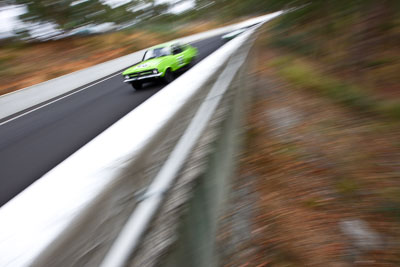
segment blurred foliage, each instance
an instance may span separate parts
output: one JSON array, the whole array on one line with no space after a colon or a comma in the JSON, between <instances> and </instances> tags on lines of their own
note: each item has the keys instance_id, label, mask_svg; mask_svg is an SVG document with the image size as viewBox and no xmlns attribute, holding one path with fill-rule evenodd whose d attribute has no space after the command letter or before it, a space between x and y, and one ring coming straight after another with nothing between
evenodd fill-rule
<instances>
[{"instance_id":1,"label":"blurred foliage","mask_svg":"<svg viewBox=\"0 0 400 267\"><path fill-rule=\"evenodd\" d=\"M279 51L280 57L273 59L271 63L283 77L302 88L307 88L329 97L337 102L356 108L363 111L379 113L396 120L400 120L400 92L399 88L400 80L400 60L399 56L400 42L400 1L387 0L379 1L366 0L362 1L327 0L313 1L273 1L267 1L275 9L286 9L285 13L270 24L268 34L265 38L265 48Z\"/></svg>"},{"instance_id":2,"label":"blurred foliage","mask_svg":"<svg viewBox=\"0 0 400 267\"><path fill-rule=\"evenodd\" d=\"M27 22L48 22L58 25L64 32L85 25L112 22L125 27L122 33L131 34L137 30L156 34L166 39L173 39L177 37L176 32L189 34L201 31L200 27L192 31L193 22L222 24L244 19L250 16L260 15L284 9L284 14L270 23L270 30L267 43L268 48L272 48L287 52L293 57L303 57L319 62L311 68L302 62L292 65L288 62L280 65L282 71L287 77L308 87L323 93L340 102L366 110L377 110L396 118L400 117L400 105L398 101L385 102L385 104L375 104L375 98L390 97L398 90L400 67L398 49L400 45L400 1L396 0L359 0L355 1L341 0L293 0L194 0L195 7L178 14L169 12L172 6L185 2L185 0L178 0L162 3L156 0L134 0L113 8L99 0L78 1L74 0L53 1L49 0L8 0L7 4L25 5L28 11L20 17ZM19 30L13 42L26 39L28 35L27 30ZM372 98L366 90L377 89L383 94ZM95 49L104 45L92 41L91 46Z\"/></svg>"},{"instance_id":3,"label":"blurred foliage","mask_svg":"<svg viewBox=\"0 0 400 267\"><path fill-rule=\"evenodd\" d=\"M378 113L390 118L397 120L400 120L400 102L395 100L387 100L379 99L368 92L365 88L361 88L355 84L351 84L340 79L323 73L319 70L308 63L296 59L293 57L287 56L271 60L268 64L276 68L281 76L301 88L308 89L328 97L332 99L336 102L351 107L356 108L361 111Z\"/></svg>"},{"instance_id":4,"label":"blurred foliage","mask_svg":"<svg viewBox=\"0 0 400 267\"><path fill-rule=\"evenodd\" d=\"M347 26L336 21L349 16L363 16L375 10L384 10L386 16L381 16L382 22L379 26L383 31L393 29L393 16L400 10L400 1L394 0L384 0L380 1L368 0L359 1L337 0L318 0L314 1L306 0L245 0L194 0L195 7L178 15L169 12L170 8L186 1L178 0L161 3L155 0L134 0L113 8L99 0L88 0L84 1L68 0L57 1L47 0L8 0L7 4L25 5L28 12L20 16L24 21L33 22L53 22L63 29L68 29L91 23L111 22L120 23L135 20L143 21L152 20L168 23L172 23L177 20L210 19L216 19L226 21L240 17L257 15L280 10L290 11L282 18L277 26L281 30L317 21L320 22L321 33L326 34L340 30L342 26Z\"/></svg>"},{"instance_id":5,"label":"blurred foliage","mask_svg":"<svg viewBox=\"0 0 400 267\"><path fill-rule=\"evenodd\" d=\"M275 34L272 38L276 46L290 49L305 55L312 55L317 57L332 50L345 46L349 53L347 60L349 65L354 64L358 65L362 64L367 65L371 60L370 56L374 49L386 47L390 45L400 45L399 30L400 16L400 0L384 0L380 1L368 0L359 1L337 0L318 0L314 1L306 0L291 1L287 0L249 0L245 1L237 0L196 0L196 17L215 17L219 19L228 19L282 10L287 12L274 22L274 29Z\"/></svg>"},{"instance_id":6,"label":"blurred foliage","mask_svg":"<svg viewBox=\"0 0 400 267\"><path fill-rule=\"evenodd\" d=\"M106 22L113 22L119 24L132 21L139 18L144 19L159 16L167 12L169 5L165 3L159 4L154 0L135 0L112 8L103 1L97 0L88 0L84 1L68 0L59 1L45 0L13 0L8 4L25 5L28 11L19 17L25 22L48 23L53 23L61 29L67 30L90 24L98 24Z\"/></svg>"},{"instance_id":7,"label":"blurred foliage","mask_svg":"<svg viewBox=\"0 0 400 267\"><path fill-rule=\"evenodd\" d=\"M89 0L76 5L70 5L75 1L69 0L70 1L32 0L15 0L16 4L25 5L28 11L20 16L21 19L26 22L49 22L54 23L64 29L87 23L101 21L104 17L105 13L109 12L110 8L107 6L96 0Z\"/></svg>"}]
</instances>

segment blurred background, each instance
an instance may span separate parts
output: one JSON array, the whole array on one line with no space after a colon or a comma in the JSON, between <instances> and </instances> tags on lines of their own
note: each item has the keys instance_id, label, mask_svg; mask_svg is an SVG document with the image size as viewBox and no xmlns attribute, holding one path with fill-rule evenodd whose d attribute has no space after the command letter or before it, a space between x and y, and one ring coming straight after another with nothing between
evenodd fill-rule
<instances>
[{"instance_id":1,"label":"blurred background","mask_svg":"<svg viewBox=\"0 0 400 267\"><path fill-rule=\"evenodd\" d=\"M240 21L256 14L263 14L274 9L260 1L250 1L244 4L240 1L168 0L138 0L134 1L118 0L38 1L13 0L0 2L0 95L66 74L70 72L121 56L165 41L203 31L233 22Z\"/></svg>"},{"instance_id":2,"label":"blurred background","mask_svg":"<svg viewBox=\"0 0 400 267\"><path fill-rule=\"evenodd\" d=\"M385 85L379 93L391 95L400 93L395 88L399 82L398 67L395 62L398 55L395 49L399 44L399 1L394 0L374 1L370 0L360 1L321 1L249 0L245 1L231 0L140 0L133 1L119 0L65 0L55 1L7 0L0 3L0 95L12 91L135 51L153 44L243 20L249 17L279 10L291 10L281 18L270 34L274 35L273 45L286 48L301 54L318 58L329 64L330 69L352 79L356 77L360 82Z\"/></svg>"},{"instance_id":3,"label":"blurred background","mask_svg":"<svg viewBox=\"0 0 400 267\"><path fill-rule=\"evenodd\" d=\"M222 218L218 237L222 263L226 266L353 266L400 266L400 50L400 0L366 0L360 1L338 0L140 0L133 1L117 0L7 0L0 3L0 94L4 94L118 57L172 39L204 31L280 10L285 11L282 15L262 27L254 46L248 74L252 82L248 85L255 93L244 130L245 147L239 162L239 177L234 181L229 212Z\"/></svg>"}]
</instances>

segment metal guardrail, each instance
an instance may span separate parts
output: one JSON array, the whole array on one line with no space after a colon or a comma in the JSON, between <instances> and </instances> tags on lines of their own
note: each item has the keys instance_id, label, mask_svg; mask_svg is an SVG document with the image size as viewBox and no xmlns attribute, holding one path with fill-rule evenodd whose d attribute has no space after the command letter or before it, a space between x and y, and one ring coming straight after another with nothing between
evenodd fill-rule
<instances>
[{"instance_id":1,"label":"metal guardrail","mask_svg":"<svg viewBox=\"0 0 400 267\"><path fill-rule=\"evenodd\" d=\"M207 128L216 109L225 101L227 89L246 58L256 28L252 28L226 44L123 118L48 173L0 209L0 266L98 266L115 267L125 265L137 248L152 219L162 203L166 192L170 190L178 174ZM279 14L268 16L269 20Z\"/></svg>"},{"instance_id":2,"label":"metal guardrail","mask_svg":"<svg viewBox=\"0 0 400 267\"><path fill-rule=\"evenodd\" d=\"M182 136L157 175L147 190L144 196L144 200L140 202L134 212L130 217L113 245L101 265L103 267L115 267L124 266L127 261L139 244L140 240L150 223L153 217L162 204L165 194L173 185L177 175L189 156L193 148L208 124L217 107L237 72L244 62L247 56L249 43L246 43L255 30L255 28L248 31L230 43L230 52L241 51L230 58L225 68L224 68L193 118ZM245 45L247 49L240 51L239 48Z\"/></svg>"}]
</instances>

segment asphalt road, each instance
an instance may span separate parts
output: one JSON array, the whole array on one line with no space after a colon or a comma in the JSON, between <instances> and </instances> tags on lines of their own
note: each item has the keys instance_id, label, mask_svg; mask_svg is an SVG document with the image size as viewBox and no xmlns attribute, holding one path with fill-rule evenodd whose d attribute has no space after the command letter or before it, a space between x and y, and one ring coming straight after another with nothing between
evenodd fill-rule
<instances>
[{"instance_id":1,"label":"asphalt road","mask_svg":"<svg viewBox=\"0 0 400 267\"><path fill-rule=\"evenodd\" d=\"M123 83L122 76L118 75L70 96L0 126L0 207L92 139L154 94L164 87L159 84L147 84L143 89L136 91L128 84ZM196 62L200 61L225 43L217 36L194 43L200 52Z\"/></svg>"}]
</instances>

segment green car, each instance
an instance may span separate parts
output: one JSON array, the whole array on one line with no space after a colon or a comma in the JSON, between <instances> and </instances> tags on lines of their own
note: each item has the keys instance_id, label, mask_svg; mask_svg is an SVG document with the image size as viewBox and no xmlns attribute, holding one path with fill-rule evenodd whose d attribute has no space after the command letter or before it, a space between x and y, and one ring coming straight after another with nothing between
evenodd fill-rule
<instances>
[{"instance_id":1,"label":"green car","mask_svg":"<svg viewBox=\"0 0 400 267\"><path fill-rule=\"evenodd\" d=\"M153 47L146 51L141 62L129 68L122 73L125 82L131 84L134 89L141 89L143 84L144 83L153 80L161 80L167 83L171 82L174 78L174 72L182 69L183 67L188 66L192 63L198 52L198 49L188 44L182 45L175 43L167 43Z\"/></svg>"}]
</instances>

